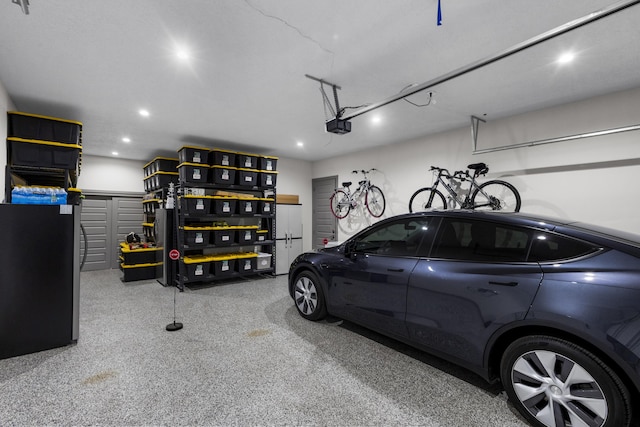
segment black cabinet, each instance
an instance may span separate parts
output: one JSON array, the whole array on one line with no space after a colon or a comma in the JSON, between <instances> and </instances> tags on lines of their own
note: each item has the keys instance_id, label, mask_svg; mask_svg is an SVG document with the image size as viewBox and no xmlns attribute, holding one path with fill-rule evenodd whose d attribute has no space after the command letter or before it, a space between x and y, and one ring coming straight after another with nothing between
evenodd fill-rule
<instances>
[{"instance_id":1,"label":"black cabinet","mask_svg":"<svg viewBox=\"0 0 640 427\"><path fill-rule=\"evenodd\" d=\"M78 340L79 304L79 229L80 207L68 205L26 205L0 204L0 244L2 248L0 259L0 358L6 358L68 345Z\"/></svg>"}]
</instances>

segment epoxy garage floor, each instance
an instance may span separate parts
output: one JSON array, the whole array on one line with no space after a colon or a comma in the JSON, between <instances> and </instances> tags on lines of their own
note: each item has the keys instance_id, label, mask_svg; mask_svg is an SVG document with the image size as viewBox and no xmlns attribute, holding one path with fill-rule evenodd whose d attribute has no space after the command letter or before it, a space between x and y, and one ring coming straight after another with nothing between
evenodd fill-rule
<instances>
[{"instance_id":1,"label":"epoxy garage floor","mask_svg":"<svg viewBox=\"0 0 640 427\"><path fill-rule=\"evenodd\" d=\"M347 322L309 322L299 316L286 290L286 276L256 280L246 280L176 293L177 320L185 324L182 330L168 333L164 327L173 320L173 288L164 288L154 280L122 283L119 270L81 273L80 339L76 345L0 361L0 426L47 425L89 425L140 426L228 425L378 426L526 426L496 386L490 386L474 374Z\"/></svg>"}]
</instances>

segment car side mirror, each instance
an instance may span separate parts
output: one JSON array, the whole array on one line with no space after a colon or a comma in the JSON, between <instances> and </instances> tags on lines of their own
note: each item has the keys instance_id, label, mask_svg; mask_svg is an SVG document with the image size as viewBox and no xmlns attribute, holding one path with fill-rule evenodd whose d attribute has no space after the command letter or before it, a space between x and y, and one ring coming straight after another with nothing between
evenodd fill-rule
<instances>
[{"instance_id":1,"label":"car side mirror","mask_svg":"<svg viewBox=\"0 0 640 427\"><path fill-rule=\"evenodd\" d=\"M352 258L354 254L356 244L355 241L351 240L345 243L344 252L345 257L350 258Z\"/></svg>"}]
</instances>

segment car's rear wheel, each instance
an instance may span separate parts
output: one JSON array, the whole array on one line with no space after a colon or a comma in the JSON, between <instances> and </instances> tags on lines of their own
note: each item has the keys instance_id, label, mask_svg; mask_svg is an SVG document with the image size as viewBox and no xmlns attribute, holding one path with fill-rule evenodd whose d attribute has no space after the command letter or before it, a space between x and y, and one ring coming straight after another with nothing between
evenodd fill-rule
<instances>
[{"instance_id":1,"label":"car's rear wheel","mask_svg":"<svg viewBox=\"0 0 640 427\"><path fill-rule=\"evenodd\" d=\"M570 342L546 336L531 336L516 340L505 350L501 363L501 380L509 398L521 414L535 426L555 427L578 426L600 427L629 426L631 414L629 393L618 376L599 358L587 350Z\"/></svg>"},{"instance_id":2,"label":"car's rear wheel","mask_svg":"<svg viewBox=\"0 0 640 427\"><path fill-rule=\"evenodd\" d=\"M321 284L317 276L313 272L305 271L296 276L294 284L294 299L296 307L301 316L309 320L319 320L324 318L327 314L323 291Z\"/></svg>"}]
</instances>

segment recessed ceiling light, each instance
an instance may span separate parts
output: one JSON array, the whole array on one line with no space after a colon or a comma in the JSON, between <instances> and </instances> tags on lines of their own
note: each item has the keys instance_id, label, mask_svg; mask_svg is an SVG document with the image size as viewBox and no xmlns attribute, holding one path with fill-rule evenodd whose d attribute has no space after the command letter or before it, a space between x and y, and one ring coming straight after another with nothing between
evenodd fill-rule
<instances>
[{"instance_id":1,"label":"recessed ceiling light","mask_svg":"<svg viewBox=\"0 0 640 427\"><path fill-rule=\"evenodd\" d=\"M150 112L148 110L144 109L140 109L139 112L140 115L144 117L148 117L150 116Z\"/></svg>"},{"instance_id":2,"label":"recessed ceiling light","mask_svg":"<svg viewBox=\"0 0 640 427\"><path fill-rule=\"evenodd\" d=\"M183 61L187 61L189 60L191 56L188 50L182 47L180 47L176 49L176 56L179 60Z\"/></svg>"},{"instance_id":3,"label":"recessed ceiling light","mask_svg":"<svg viewBox=\"0 0 640 427\"><path fill-rule=\"evenodd\" d=\"M115 151L114 152L113 150L112 155L117 156L119 155L119 153Z\"/></svg>"},{"instance_id":4,"label":"recessed ceiling light","mask_svg":"<svg viewBox=\"0 0 640 427\"><path fill-rule=\"evenodd\" d=\"M298 147L303 147L304 145L304 143L300 141L298 141L297 144Z\"/></svg>"},{"instance_id":5,"label":"recessed ceiling light","mask_svg":"<svg viewBox=\"0 0 640 427\"><path fill-rule=\"evenodd\" d=\"M558 57L558 63L562 64L566 64L572 62L575 58L575 54L572 52L565 52Z\"/></svg>"},{"instance_id":6,"label":"recessed ceiling light","mask_svg":"<svg viewBox=\"0 0 640 427\"><path fill-rule=\"evenodd\" d=\"M132 140L128 137L123 137L122 140L122 142L126 143L130 143L131 141Z\"/></svg>"},{"instance_id":7,"label":"recessed ceiling light","mask_svg":"<svg viewBox=\"0 0 640 427\"><path fill-rule=\"evenodd\" d=\"M381 123L382 119L380 115L374 115L371 119L371 123L375 125L377 125Z\"/></svg>"}]
</instances>

